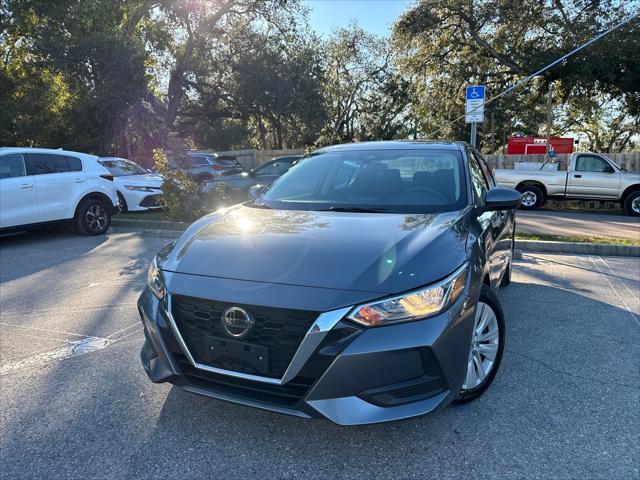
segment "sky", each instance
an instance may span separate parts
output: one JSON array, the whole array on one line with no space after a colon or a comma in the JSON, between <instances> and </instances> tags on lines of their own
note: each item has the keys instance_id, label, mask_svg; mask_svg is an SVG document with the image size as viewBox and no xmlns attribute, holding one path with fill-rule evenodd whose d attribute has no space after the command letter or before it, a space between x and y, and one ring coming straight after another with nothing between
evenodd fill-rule
<instances>
[{"instance_id":1,"label":"sky","mask_svg":"<svg viewBox=\"0 0 640 480\"><path fill-rule=\"evenodd\" d=\"M415 0L305 0L302 2L310 8L309 14L311 27L320 35L327 36L336 28L348 26L354 18L358 23L365 31L378 35L385 36L390 36L392 24Z\"/></svg>"}]
</instances>

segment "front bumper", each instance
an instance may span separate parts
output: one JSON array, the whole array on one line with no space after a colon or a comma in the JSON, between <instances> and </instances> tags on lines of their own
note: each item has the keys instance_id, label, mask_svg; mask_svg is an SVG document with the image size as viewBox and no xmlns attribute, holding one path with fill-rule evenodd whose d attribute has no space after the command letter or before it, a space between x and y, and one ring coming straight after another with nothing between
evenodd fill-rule
<instances>
[{"instance_id":1,"label":"front bumper","mask_svg":"<svg viewBox=\"0 0 640 480\"><path fill-rule=\"evenodd\" d=\"M160 200L162 197L162 192L157 190L157 193L127 190L123 194L125 200L127 204L127 209L130 211L144 211L157 208L161 208Z\"/></svg>"},{"instance_id":2,"label":"front bumper","mask_svg":"<svg viewBox=\"0 0 640 480\"><path fill-rule=\"evenodd\" d=\"M307 350L293 372L289 369L280 382L275 379L267 382L232 372L230 376L215 369L204 369L193 360L178 336L166 307L146 288L137 303L144 326L145 342L141 352L142 365L153 382L169 382L192 392L242 404L302 417L325 417L340 425L364 424L398 420L428 413L456 398L464 379L476 303L464 295L446 312L424 320L376 328L366 329L342 318L349 308L336 310L338 317L325 326L328 330L309 343L306 339L314 329L318 333L318 319L303 342Z\"/></svg>"}]
</instances>

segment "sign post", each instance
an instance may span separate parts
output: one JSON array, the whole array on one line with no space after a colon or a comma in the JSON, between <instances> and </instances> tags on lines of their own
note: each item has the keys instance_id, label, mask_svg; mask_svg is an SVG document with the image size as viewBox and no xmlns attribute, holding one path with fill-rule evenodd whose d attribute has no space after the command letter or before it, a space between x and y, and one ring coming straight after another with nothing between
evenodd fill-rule
<instances>
[{"instance_id":1,"label":"sign post","mask_svg":"<svg viewBox=\"0 0 640 480\"><path fill-rule=\"evenodd\" d=\"M477 123L485 121L484 119L485 86L470 86L466 88L465 119L466 123L471 123L471 136L470 141L471 145L475 147L476 145Z\"/></svg>"}]
</instances>

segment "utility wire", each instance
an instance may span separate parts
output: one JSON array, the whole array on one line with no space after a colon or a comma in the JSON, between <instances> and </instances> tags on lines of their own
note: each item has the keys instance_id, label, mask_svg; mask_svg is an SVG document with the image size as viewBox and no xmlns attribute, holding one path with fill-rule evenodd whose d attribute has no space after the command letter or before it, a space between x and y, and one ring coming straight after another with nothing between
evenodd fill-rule
<instances>
[{"instance_id":1,"label":"utility wire","mask_svg":"<svg viewBox=\"0 0 640 480\"><path fill-rule=\"evenodd\" d=\"M468 114L472 113L481 108L506 95L545 71L562 62L615 30L632 21L639 17L640 13L638 13L625 20L620 22L607 30L599 34L580 46L539 70L516 83L502 92L486 101L484 104L478 106L453 120L448 122L450 124L454 123L462 119ZM444 128L444 125L427 135L428 138L434 135Z\"/></svg>"}]
</instances>

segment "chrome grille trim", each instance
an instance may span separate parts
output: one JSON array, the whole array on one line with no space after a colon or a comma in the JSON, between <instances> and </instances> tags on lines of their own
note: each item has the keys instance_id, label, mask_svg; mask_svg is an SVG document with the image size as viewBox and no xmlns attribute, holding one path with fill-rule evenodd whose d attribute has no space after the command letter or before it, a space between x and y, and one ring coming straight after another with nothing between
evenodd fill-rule
<instances>
[{"instance_id":1,"label":"chrome grille trim","mask_svg":"<svg viewBox=\"0 0 640 480\"><path fill-rule=\"evenodd\" d=\"M172 331L182 351L192 365L196 368L214 373L226 375L244 379L277 385L281 385L295 378L311 355L327 334L354 306L351 306L322 313L318 316L305 335L284 374L280 379L255 375L223 369L196 362L183 339L172 314L172 300L171 295L167 293L167 307L163 310L169 322Z\"/></svg>"}]
</instances>

